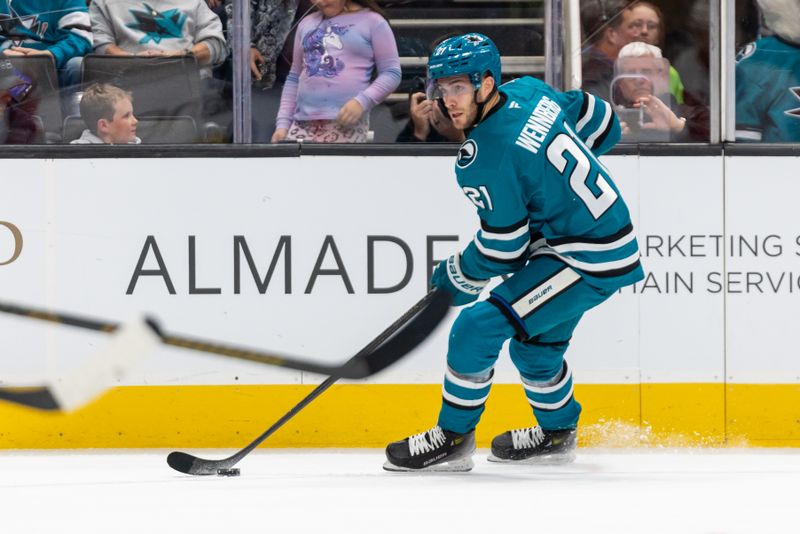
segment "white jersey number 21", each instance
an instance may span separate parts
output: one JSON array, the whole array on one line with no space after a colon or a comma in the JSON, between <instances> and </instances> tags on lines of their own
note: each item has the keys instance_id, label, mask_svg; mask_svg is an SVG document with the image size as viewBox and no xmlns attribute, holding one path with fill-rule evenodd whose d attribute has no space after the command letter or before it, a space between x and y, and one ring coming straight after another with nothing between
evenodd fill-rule
<instances>
[{"instance_id":1,"label":"white jersey number 21","mask_svg":"<svg viewBox=\"0 0 800 534\"><path fill-rule=\"evenodd\" d=\"M483 210L487 209L491 211L493 210L493 204L487 188L483 185L477 188L466 186L462 188L463 191L470 201L478 208Z\"/></svg>"},{"instance_id":2,"label":"white jersey number 21","mask_svg":"<svg viewBox=\"0 0 800 534\"><path fill-rule=\"evenodd\" d=\"M563 176L568 163L564 155L567 151L577 163L568 177L570 186L590 211L595 220L599 219L605 211L609 209L619 196L601 174L597 171L594 179L596 187L600 190L600 195L596 196L586 183L592 167L589 158L573 139L565 133L559 133L547 148L547 159Z\"/></svg>"}]
</instances>

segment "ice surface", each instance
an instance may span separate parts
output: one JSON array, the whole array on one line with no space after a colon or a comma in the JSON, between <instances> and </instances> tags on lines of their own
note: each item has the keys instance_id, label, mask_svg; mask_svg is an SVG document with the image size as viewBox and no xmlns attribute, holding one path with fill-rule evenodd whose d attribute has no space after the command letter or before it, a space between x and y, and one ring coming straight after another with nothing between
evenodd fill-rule
<instances>
[{"instance_id":1,"label":"ice surface","mask_svg":"<svg viewBox=\"0 0 800 534\"><path fill-rule=\"evenodd\" d=\"M241 477L192 477L172 471L164 462L168 451L0 452L0 531L7 534L58 532L76 533L327 532L358 533L584 533L735 533L800 532L797 508L800 479L800 450L723 449L708 450L579 449L578 461L571 465L540 467L487 463L487 451L479 450L473 472L413 474L384 472L382 450L314 450L274 449L255 452L240 462ZM232 451L186 451L207 458L222 458Z\"/></svg>"}]
</instances>

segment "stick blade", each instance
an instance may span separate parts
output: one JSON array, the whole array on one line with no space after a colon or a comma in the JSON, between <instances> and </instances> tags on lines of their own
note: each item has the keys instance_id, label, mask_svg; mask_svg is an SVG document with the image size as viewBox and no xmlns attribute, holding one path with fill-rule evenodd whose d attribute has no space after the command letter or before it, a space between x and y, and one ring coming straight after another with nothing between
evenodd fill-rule
<instances>
[{"instance_id":1,"label":"stick blade","mask_svg":"<svg viewBox=\"0 0 800 534\"><path fill-rule=\"evenodd\" d=\"M111 339L102 345L100 349L90 356L76 368L70 369L48 380L43 385L30 387L0 387L0 400L6 401L39 410L53 412L70 412L83 407L97 398L110 388L118 384L140 360L144 359L156 346L158 338L147 325L140 321L134 321L117 328L111 332Z\"/></svg>"},{"instance_id":2,"label":"stick blade","mask_svg":"<svg viewBox=\"0 0 800 534\"><path fill-rule=\"evenodd\" d=\"M79 368L71 370L58 377L50 385L52 393L62 410L71 411L81 407L97 398L108 389L116 385L141 361L154 351L159 341L158 337L144 321L138 320L124 324L112 333L111 339L85 361Z\"/></svg>"},{"instance_id":3,"label":"stick blade","mask_svg":"<svg viewBox=\"0 0 800 534\"><path fill-rule=\"evenodd\" d=\"M217 461L211 460L204 460L190 454L178 451L173 451L167 457L167 464L173 469L179 472L190 475L218 475L218 469L225 469L230 467L236 462L229 459Z\"/></svg>"},{"instance_id":4,"label":"stick blade","mask_svg":"<svg viewBox=\"0 0 800 534\"><path fill-rule=\"evenodd\" d=\"M175 470L185 474L191 474L192 466L194 463L195 457L189 454L177 451L170 453L167 457L167 462L170 467Z\"/></svg>"},{"instance_id":5,"label":"stick blade","mask_svg":"<svg viewBox=\"0 0 800 534\"><path fill-rule=\"evenodd\" d=\"M446 315L449 309L451 298L449 294L440 290L435 290L424 308L392 337L379 346L375 350L364 355L353 359L346 364L338 375L344 378L355 379L365 378L381 371L393 364L417 347L421 343L434 331Z\"/></svg>"}]
</instances>

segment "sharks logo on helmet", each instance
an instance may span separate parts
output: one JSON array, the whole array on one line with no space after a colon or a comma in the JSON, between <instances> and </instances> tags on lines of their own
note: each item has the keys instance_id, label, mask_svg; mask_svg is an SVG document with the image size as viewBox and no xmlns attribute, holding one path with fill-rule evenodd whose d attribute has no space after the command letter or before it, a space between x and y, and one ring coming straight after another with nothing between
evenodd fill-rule
<instances>
[{"instance_id":1,"label":"sharks logo on helmet","mask_svg":"<svg viewBox=\"0 0 800 534\"><path fill-rule=\"evenodd\" d=\"M501 61L499 51L491 39L481 33L472 33L449 38L438 45L430 57L428 64L428 81L465 74L469 76L474 86L479 86L484 74L488 72L495 80L497 86L501 81Z\"/></svg>"}]
</instances>

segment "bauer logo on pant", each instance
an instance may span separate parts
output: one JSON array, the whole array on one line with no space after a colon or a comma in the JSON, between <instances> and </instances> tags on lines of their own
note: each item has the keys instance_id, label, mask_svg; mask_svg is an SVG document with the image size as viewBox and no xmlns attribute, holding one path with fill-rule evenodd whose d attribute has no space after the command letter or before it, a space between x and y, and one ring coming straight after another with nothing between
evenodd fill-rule
<instances>
[{"instance_id":1,"label":"bauer logo on pant","mask_svg":"<svg viewBox=\"0 0 800 534\"><path fill-rule=\"evenodd\" d=\"M23 245L23 240L22 235L18 227L11 223L4 221L0 221L0 266L7 265L15 261L21 253ZM10 240L7 238L10 234Z\"/></svg>"}]
</instances>

